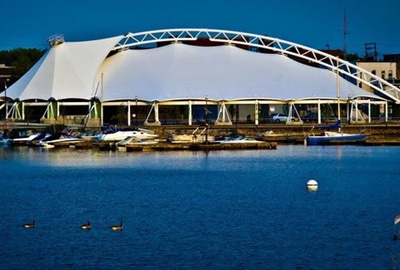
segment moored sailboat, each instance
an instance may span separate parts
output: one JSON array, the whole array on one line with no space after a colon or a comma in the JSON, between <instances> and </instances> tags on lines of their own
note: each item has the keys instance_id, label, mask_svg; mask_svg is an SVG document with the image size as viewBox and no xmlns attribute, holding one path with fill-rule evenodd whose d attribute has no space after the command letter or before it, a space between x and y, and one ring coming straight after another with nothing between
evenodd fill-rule
<instances>
[{"instance_id":1,"label":"moored sailboat","mask_svg":"<svg viewBox=\"0 0 400 270\"><path fill-rule=\"evenodd\" d=\"M365 142L366 138L366 134L362 133L345 133L340 131L341 124L339 119L334 125L322 127L314 127L314 129L327 129L321 133L323 134L315 135L311 132L306 136L305 141L305 145L318 145L341 144L360 144ZM339 131L330 131L336 127Z\"/></svg>"},{"instance_id":2,"label":"moored sailboat","mask_svg":"<svg viewBox=\"0 0 400 270\"><path fill-rule=\"evenodd\" d=\"M342 132L341 127L341 123L340 118L341 120L340 105L340 90L339 63L339 59L337 58L336 80L337 102L337 121L334 125L314 127L313 128L310 133L306 136L304 141L305 145L318 145L341 144L355 144L364 143L366 139L366 134L362 133L346 133ZM315 129L321 129L319 130L326 129L321 133L323 134L315 135L311 132ZM330 131L335 128L338 131Z\"/></svg>"}]
</instances>

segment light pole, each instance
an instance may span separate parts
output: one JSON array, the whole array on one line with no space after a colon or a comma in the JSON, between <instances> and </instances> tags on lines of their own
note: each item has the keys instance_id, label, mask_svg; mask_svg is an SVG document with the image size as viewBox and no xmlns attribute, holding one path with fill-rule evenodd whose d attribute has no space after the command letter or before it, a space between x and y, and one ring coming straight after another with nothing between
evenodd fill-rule
<instances>
[{"instance_id":1,"label":"light pole","mask_svg":"<svg viewBox=\"0 0 400 270\"><path fill-rule=\"evenodd\" d=\"M138 119L137 105L138 99L136 95L135 97L135 124L137 128L138 124L138 120L137 117Z\"/></svg>"},{"instance_id":2,"label":"light pole","mask_svg":"<svg viewBox=\"0 0 400 270\"><path fill-rule=\"evenodd\" d=\"M8 77L4 82L5 92L4 103L5 101L5 129L7 129L7 125L8 111L7 93L7 82L9 81Z\"/></svg>"}]
</instances>

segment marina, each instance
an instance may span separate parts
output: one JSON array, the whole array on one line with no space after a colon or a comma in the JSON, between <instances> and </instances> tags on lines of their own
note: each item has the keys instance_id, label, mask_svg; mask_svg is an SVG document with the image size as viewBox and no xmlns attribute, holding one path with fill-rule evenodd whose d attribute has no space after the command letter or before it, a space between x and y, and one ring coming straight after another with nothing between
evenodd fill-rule
<instances>
[{"instance_id":1,"label":"marina","mask_svg":"<svg viewBox=\"0 0 400 270\"><path fill-rule=\"evenodd\" d=\"M63 131L53 134L47 130L39 132L44 127L13 127L11 134L26 134L26 137L6 138L1 139L1 145L17 147L25 146L34 147L40 147L49 149L57 148L115 150L127 152L142 151L169 151L188 150L192 151L205 150L224 150L257 149L276 150L279 145L296 144L314 145L319 144L347 144L371 146L392 145L400 145L400 127L395 124L354 126L346 124L345 129L351 133L336 132L334 137L326 136L315 136L320 133L310 133L310 129L314 130L313 126L289 126L278 124L262 126L240 125L235 128L211 126L207 133L203 130L197 134L198 128L194 128L182 126L153 127L139 131L123 131L105 134L90 132L81 132L75 131L71 132L70 128L66 128L67 132ZM332 131L325 131L324 134L333 134ZM109 139L104 140L106 134ZM309 140L319 140L315 142ZM113 135L116 139L112 140ZM31 134L34 130L35 134Z\"/></svg>"}]
</instances>

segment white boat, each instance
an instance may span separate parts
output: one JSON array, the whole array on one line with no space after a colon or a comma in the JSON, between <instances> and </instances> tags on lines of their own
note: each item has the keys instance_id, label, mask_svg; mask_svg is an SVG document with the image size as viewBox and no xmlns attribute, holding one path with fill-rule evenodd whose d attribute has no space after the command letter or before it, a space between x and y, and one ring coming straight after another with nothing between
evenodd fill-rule
<instances>
[{"instance_id":1,"label":"white boat","mask_svg":"<svg viewBox=\"0 0 400 270\"><path fill-rule=\"evenodd\" d=\"M126 152L127 151L127 147L132 146L145 146L154 145L158 143L158 140L153 138L151 139L141 139L135 136L129 136L124 139L116 143L117 150L120 151Z\"/></svg>"},{"instance_id":2,"label":"white boat","mask_svg":"<svg viewBox=\"0 0 400 270\"><path fill-rule=\"evenodd\" d=\"M27 145L27 142L32 140L38 136L39 134L35 129L27 128L15 128L17 129L12 129L10 134L11 144L15 146L18 145Z\"/></svg>"},{"instance_id":3,"label":"white boat","mask_svg":"<svg viewBox=\"0 0 400 270\"><path fill-rule=\"evenodd\" d=\"M249 137L245 136L239 136L237 137L228 137L223 140L218 141L216 142L223 143L230 143L228 144L235 143L266 143L264 142L259 140L253 139Z\"/></svg>"},{"instance_id":4,"label":"white boat","mask_svg":"<svg viewBox=\"0 0 400 270\"><path fill-rule=\"evenodd\" d=\"M97 135L97 139L100 141L114 142L118 142L128 137L133 136L139 139L143 140L154 139L158 137L159 136L155 134L148 130L142 129L138 129L140 130L117 131L113 133L101 134Z\"/></svg>"},{"instance_id":5,"label":"white boat","mask_svg":"<svg viewBox=\"0 0 400 270\"><path fill-rule=\"evenodd\" d=\"M30 135L28 137L24 137L16 138L11 139L11 144L14 145L27 145L27 141L28 142L36 138L37 136L37 134L34 134Z\"/></svg>"},{"instance_id":6,"label":"white boat","mask_svg":"<svg viewBox=\"0 0 400 270\"><path fill-rule=\"evenodd\" d=\"M45 141L41 141L38 145L46 148L53 148L56 146L62 146L69 145L85 141L85 139L79 137L75 137L61 136L60 138L52 140Z\"/></svg>"}]
</instances>

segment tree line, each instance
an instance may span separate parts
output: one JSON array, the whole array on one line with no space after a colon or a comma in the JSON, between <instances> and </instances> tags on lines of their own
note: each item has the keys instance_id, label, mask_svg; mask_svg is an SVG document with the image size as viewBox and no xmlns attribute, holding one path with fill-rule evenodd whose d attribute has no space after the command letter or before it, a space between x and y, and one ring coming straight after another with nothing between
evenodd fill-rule
<instances>
[{"instance_id":1,"label":"tree line","mask_svg":"<svg viewBox=\"0 0 400 270\"><path fill-rule=\"evenodd\" d=\"M8 74L5 75L11 75L11 84L17 80L24 74L44 55L47 50L41 50L34 48L27 48L29 49L21 48L16 48L11 50L4 50L0 51L0 64L4 64L9 67L14 67L8 70L7 69Z\"/></svg>"}]
</instances>

